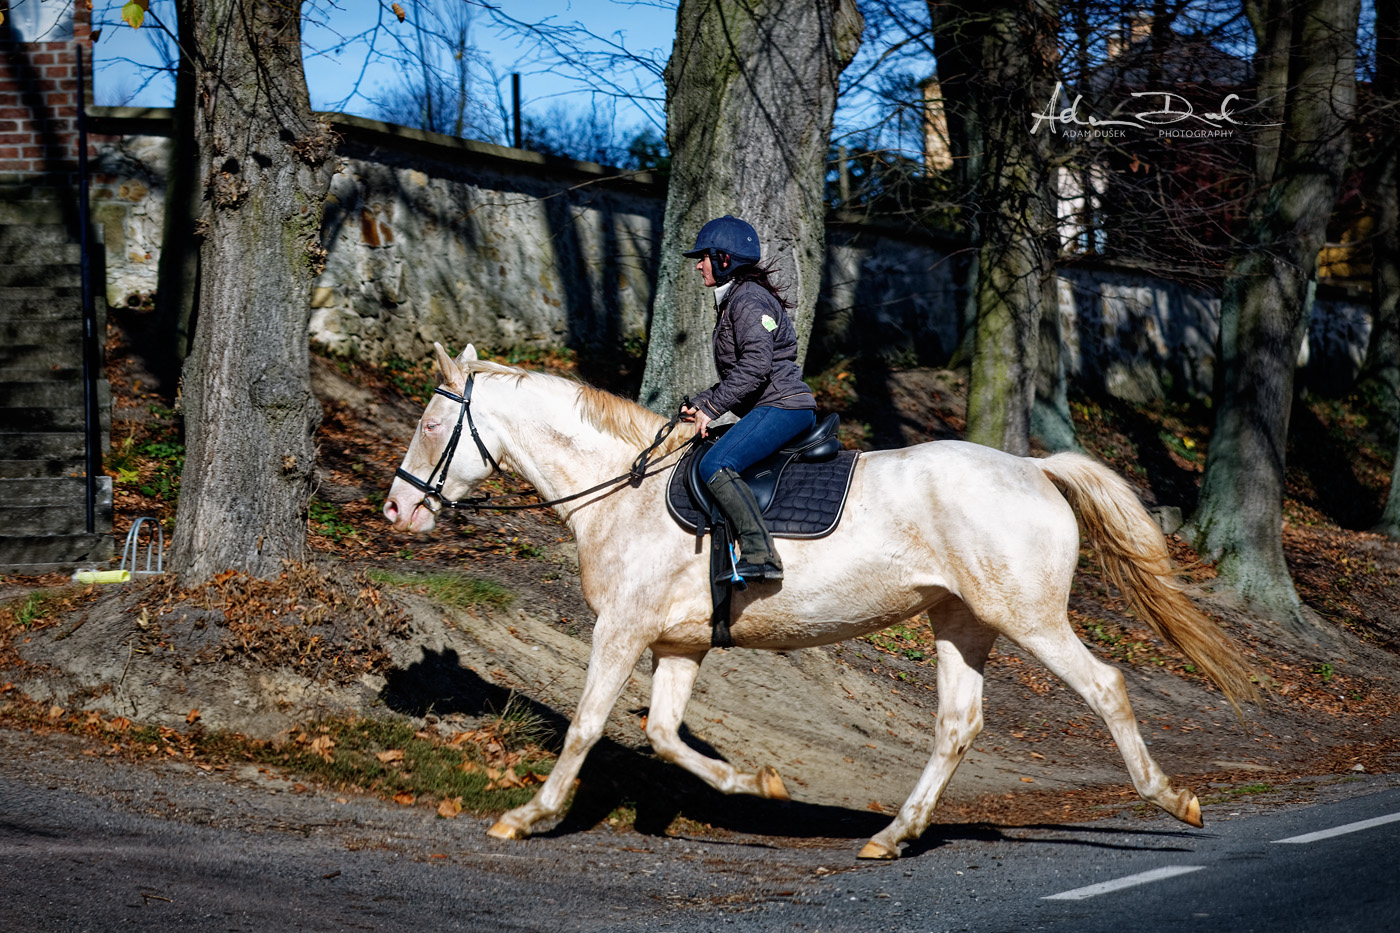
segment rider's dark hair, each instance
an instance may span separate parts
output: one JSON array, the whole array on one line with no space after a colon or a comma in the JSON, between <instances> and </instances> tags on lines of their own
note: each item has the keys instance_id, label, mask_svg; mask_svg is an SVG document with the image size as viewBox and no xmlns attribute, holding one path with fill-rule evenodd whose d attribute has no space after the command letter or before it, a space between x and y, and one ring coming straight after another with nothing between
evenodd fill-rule
<instances>
[{"instance_id":1,"label":"rider's dark hair","mask_svg":"<svg viewBox=\"0 0 1400 933\"><path fill-rule=\"evenodd\" d=\"M786 309L794 308L794 303L786 297L787 286L779 286L771 280L776 268L771 261L742 266L732 274L731 279L736 285L745 282L755 282L766 290Z\"/></svg>"}]
</instances>

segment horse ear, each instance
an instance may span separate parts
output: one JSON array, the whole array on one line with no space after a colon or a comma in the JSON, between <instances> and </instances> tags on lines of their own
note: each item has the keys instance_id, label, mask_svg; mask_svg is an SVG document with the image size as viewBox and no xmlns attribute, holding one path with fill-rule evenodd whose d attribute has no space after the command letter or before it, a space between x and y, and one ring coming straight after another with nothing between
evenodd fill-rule
<instances>
[{"instance_id":1,"label":"horse ear","mask_svg":"<svg viewBox=\"0 0 1400 933\"><path fill-rule=\"evenodd\" d=\"M478 361L478 355L473 344L468 343L457 359L457 363L464 367L468 361Z\"/></svg>"},{"instance_id":2,"label":"horse ear","mask_svg":"<svg viewBox=\"0 0 1400 933\"><path fill-rule=\"evenodd\" d=\"M437 363L443 383L450 385L459 385L463 383L465 378L461 368L453 360L440 343L434 342Z\"/></svg>"}]
</instances>

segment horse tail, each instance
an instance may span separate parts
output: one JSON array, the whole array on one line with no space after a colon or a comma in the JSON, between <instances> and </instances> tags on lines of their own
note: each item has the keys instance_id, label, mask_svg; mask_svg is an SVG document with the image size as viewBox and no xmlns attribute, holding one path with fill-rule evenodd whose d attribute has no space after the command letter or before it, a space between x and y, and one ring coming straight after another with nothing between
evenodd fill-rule
<instances>
[{"instance_id":1,"label":"horse tail","mask_svg":"<svg viewBox=\"0 0 1400 933\"><path fill-rule=\"evenodd\" d=\"M1172 564L1164 538L1131 487L1113 471L1087 457L1070 453L1061 453L1035 461L1080 515L1087 537L1096 550L1107 578L1128 600L1133 609L1155 632L1216 683L1242 720L1241 703L1258 701L1260 693L1240 659L1240 650L1218 625L1195 608L1187 593L1188 586Z\"/></svg>"}]
</instances>

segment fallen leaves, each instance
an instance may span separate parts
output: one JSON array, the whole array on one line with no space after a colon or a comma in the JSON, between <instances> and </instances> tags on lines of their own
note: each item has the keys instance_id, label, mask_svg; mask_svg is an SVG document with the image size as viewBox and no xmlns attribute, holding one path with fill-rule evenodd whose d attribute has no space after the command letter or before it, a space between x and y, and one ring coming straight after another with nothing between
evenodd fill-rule
<instances>
[{"instance_id":1,"label":"fallen leaves","mask_svg":"<svg viewBox=\"0 0 1400 933\"><path fill-rule=\"evenodd\" d=\"M335 741L328 735L321 735L312 741L309 746L310 750L329 763L335 759L331 751L335 746Z\"/></svg>"},{"instance_id":2,"label":"fallen leaves","mask_svg":"<svg viewBox=\"0 0 1400 933\"><path fill-rule=\"evenodd\" d=\"M238 662L244 665L290 669L316 680L348 684L364 674L383 670L389 662L388 641L407 636L407 612L392 598L383 595L363 570L353 572L284 560L282 573L272 579L262 579L228 569L201 585L181 591L173 578L159 581L147 590L137 606L143 645L183 655L196 664ZM199 632L212 622L219 636L212 640Z\"/></svg>"},{"instance_id":3,"label":"fallen leaves","mask_svg":"<svg viewBox=\"0 0 1400 933\"><path fill-rule=\"evenodd\" d=\"M442 817L448 819L454 819L461 813L463 808L461 795L450 799L443 799L439 805L437 812Z\"/></svg>"},{"instance_id":4,"label":"fallen leaves","mask_svg":"<svg viewBox=\"0 0 1400 933\"><path fill-rule=\"evenodd\" d=\"M513 788L523 788L536 783L542 783L544 779L528 770L518 774L515 768L508 768L503 770L487 767L485 771L489 781L485 788L486 791Z\"/></svg>"}]
</instances>

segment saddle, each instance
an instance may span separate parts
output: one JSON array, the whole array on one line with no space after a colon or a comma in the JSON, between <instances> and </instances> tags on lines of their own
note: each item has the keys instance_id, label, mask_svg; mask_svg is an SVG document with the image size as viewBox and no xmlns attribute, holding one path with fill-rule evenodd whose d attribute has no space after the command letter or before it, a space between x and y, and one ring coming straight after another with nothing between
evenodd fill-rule
<instances>
[{"instance_id":1,"label":"saddle","mask_svg":"<svg viewBox=\"0 0 1400 933\"><path fill-rule=\"evenodd\" d=\"M840 416L832 413L809 431L789 442L785 447L741 472L741 477L752 490L772 536L790 538L816 538L831 533L841 516L858 452L842 450L836 435ZM710 427L710 437L693 448L673 469L668 485L667 510L684 530L700 535L724 520L699 472L700 461L716 439L730 426Z\"/></svg>"},{"instance_id":2,"label":"saddle","mask_svg":"<svg viewBox=\"0 0 1400 933\"><path fill-rule=\"evenodd\" d=\"M859 452L842 450L836 436L840 416L832 413L812 430L790 441L785 447L741 472L741 477L751 488L773 537L814 538L829 534L840 519ZM682 528L697 535L697 550L708 529L711 533L710 573L712 604L712 647L733 647L730 626L733 587L747 585L732 572L729 527L699 473L700 460L728 425L710 428L710 437L698 444L673 468L667 490L667 510Z\"/></svg>"}]
</instances>

